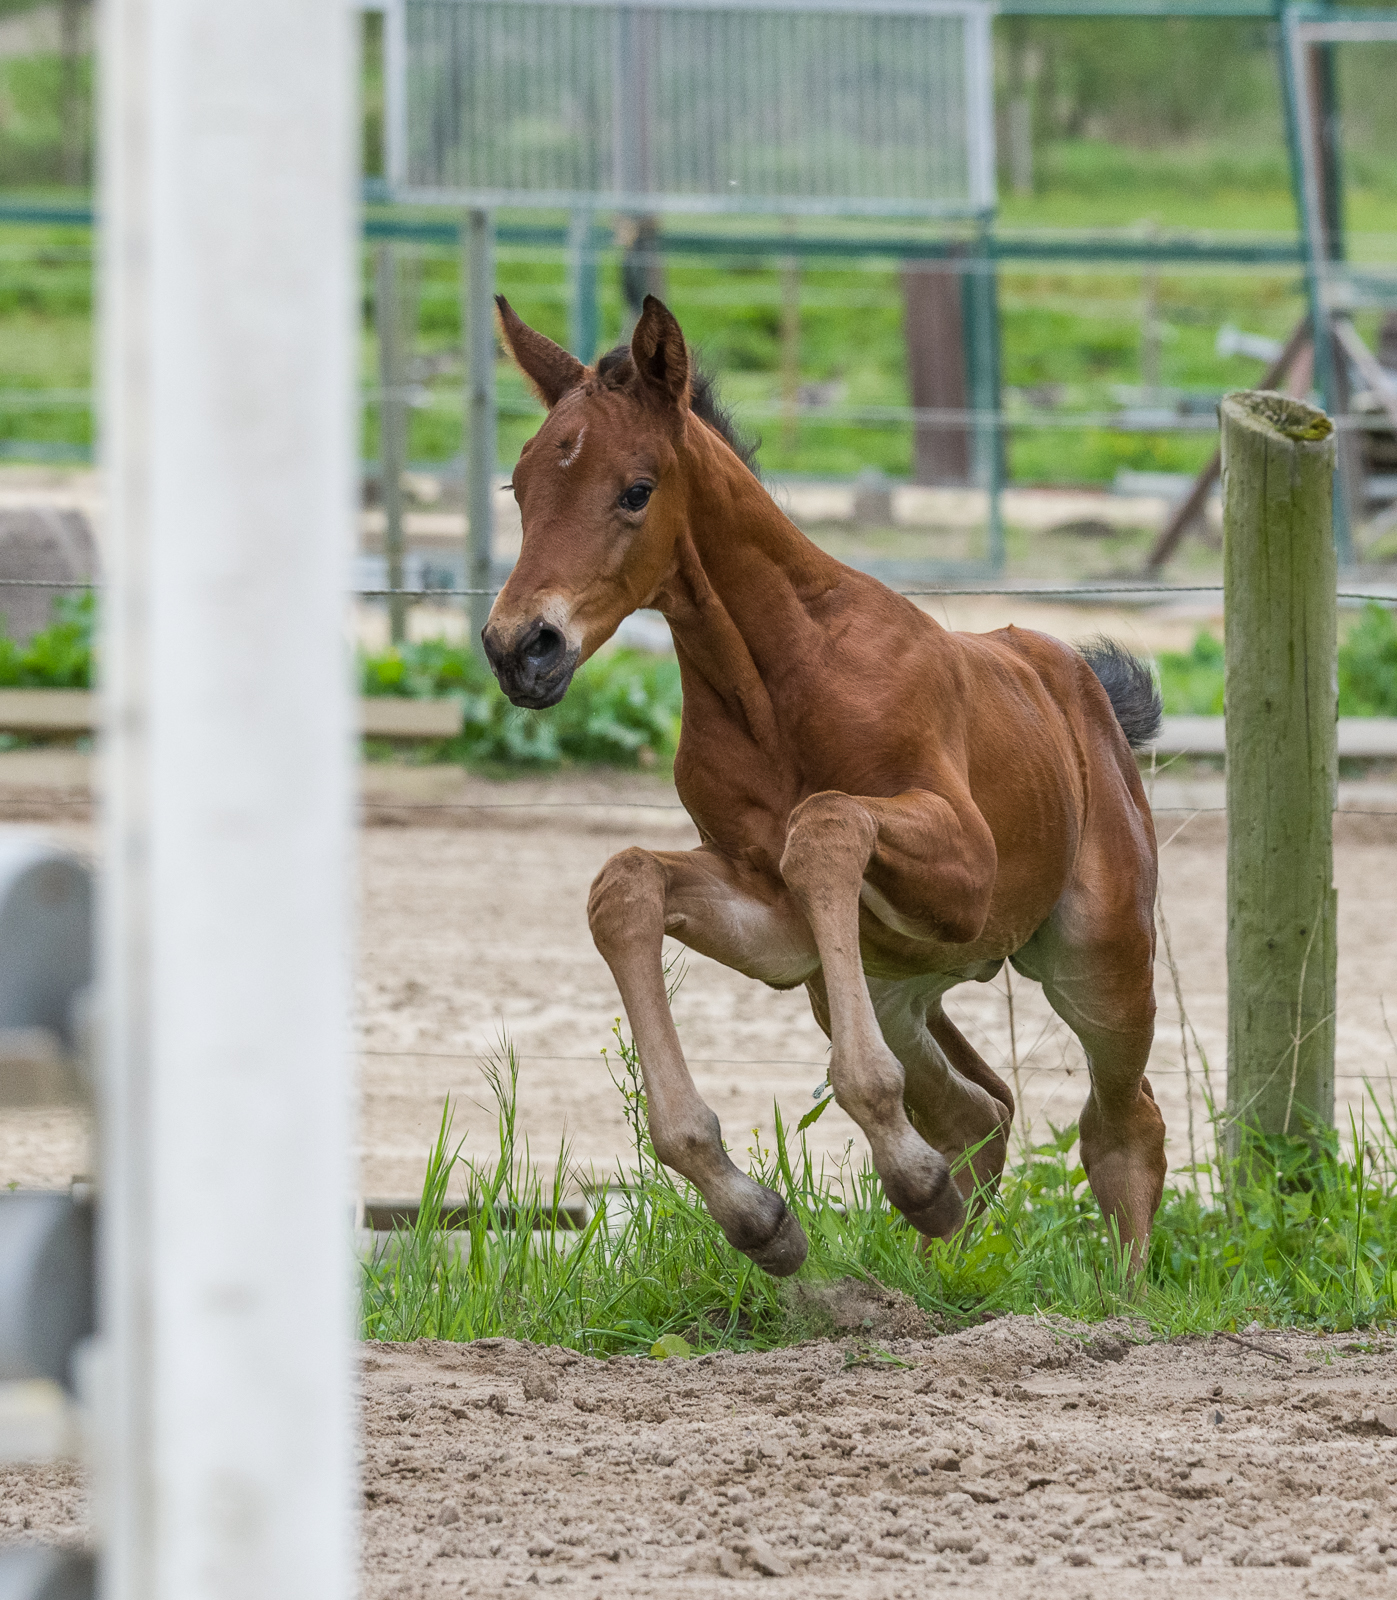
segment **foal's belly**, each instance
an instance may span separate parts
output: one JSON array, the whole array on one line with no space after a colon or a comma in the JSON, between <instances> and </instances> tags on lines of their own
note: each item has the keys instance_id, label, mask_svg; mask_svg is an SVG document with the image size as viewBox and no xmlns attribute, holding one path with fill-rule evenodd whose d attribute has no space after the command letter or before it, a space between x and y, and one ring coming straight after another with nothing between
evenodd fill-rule
<instances>
[{"instance_id":1,"label":"foal's belly","mask_svg":"<svg viewBox=\"0 0 1397 1600\"><path fill-rule=\"evenodd\" d=\"M1064 893L1071 868L1071 851L1055 840L1028 862L1010 859L1002 864L983 931L973 942L952 942L935 936L936 907L919 905L914 885L906 896L864 880L860 889L860 946L864 969L872 976L894 979L941 974L957 980L987 980L997 972L1003 961L1023 947L1048 918Z\"/></svg>"},{"instance_id":2,"label":"foal's belly","mask_svg":"<svg viewBox=\"0 0 1397 1600\"><path fill-rule=\"evenodd\" d=\"M1001 937L986 937L970 943L953 943L923 936L908 936L891 927L860 897L860 949L863 968L870 978L898 980L927 976L941 976L953 982L974 980L987 981L997 973L1006 958L1027 939L1008 942Z\"/></svg>"}]
</instances>

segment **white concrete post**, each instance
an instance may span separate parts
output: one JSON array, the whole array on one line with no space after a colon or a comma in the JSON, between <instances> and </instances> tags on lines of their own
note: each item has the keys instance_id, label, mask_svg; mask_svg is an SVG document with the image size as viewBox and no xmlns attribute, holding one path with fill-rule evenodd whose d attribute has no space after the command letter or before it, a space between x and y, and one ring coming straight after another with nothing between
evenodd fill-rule
<instances>
[{"instance_id":1,"label":"white concrete post","mask_svg":"<svg viewBox=\"0 0 1397 1600\"><path fill-rule=\"evenodd\" d=\"M348 1169L351 730L346 618L354 463L352 420L354 11L341 0L106 0L102 29L102 450L110 507L103 671L106 698L100 1349L91 1371L104 1435L98 1474L104 1600L345 1600L357 1588L352 1526L350 1174Z\"/></svg>"}]
</instances>

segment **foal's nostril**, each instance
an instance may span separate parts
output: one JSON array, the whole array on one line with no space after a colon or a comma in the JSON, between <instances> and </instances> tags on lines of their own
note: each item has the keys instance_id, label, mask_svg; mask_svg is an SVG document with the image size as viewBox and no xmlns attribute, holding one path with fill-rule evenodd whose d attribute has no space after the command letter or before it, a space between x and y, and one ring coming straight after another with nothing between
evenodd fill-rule
<instances>
[{"instance_id":1,"label":"foal's nostril","mask_svg":"<svg viewBox=\"0 0 1397 1600\"><path fill-rule=\"evenodd\" d=\"M532 665L542 668L548 666L562 654L564 649L564 641L561 635L554 629L544 626L525 645L522 653Z\"/></svg>"}]
</instances>

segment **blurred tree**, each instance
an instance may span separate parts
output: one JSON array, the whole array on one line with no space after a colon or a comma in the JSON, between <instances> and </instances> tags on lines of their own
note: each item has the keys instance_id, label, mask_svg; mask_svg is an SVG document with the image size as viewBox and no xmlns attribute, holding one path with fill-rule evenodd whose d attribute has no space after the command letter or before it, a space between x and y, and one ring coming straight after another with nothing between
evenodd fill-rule
<instances>
[{"instance_id":1,"label":"blurred tree","mask_svg":"<svg viewBox=\"0 0 1397 1600\"><path fill-rule=\"evenodd\" d=\"M1008 17L997 23L1000 99L1005 109L1009 176L1017 192L1032 165L1021 156L1015 123L1028 108L1035 140L1090 137L1142 145L1196 138L1249 124L1271 131L1279 129L1280 102L1273 27L1249 20L1186 18L1048 18Z\"/></svg>"}]
</instances>

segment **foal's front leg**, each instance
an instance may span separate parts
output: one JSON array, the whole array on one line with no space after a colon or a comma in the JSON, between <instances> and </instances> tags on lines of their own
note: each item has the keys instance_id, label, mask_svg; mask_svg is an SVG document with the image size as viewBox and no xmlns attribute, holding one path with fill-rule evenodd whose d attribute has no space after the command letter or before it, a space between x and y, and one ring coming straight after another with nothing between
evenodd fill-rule
<instances>
[{"instance_id":1,"label":"foal's front leg","mask_svg":"<svg viewBox=\"0 0 1397 1600\"><path fill-rule=\"evenodd\" d=\"M593 883L588 909L594 941L616 978L635 1042L645 1084L652 1142L660 1161L694 1183L729 1242L774 1276L789 1276L804 1262L808 1247L803 1231L780 1197L741 1172L724 1151L718 1119L697 1093L685 1063L668 1001L662 959L662 940L665 933L737 970L785 988L802 982L819 963L808 926L788 897L706 847L694 851L654 853L633 847L611 858Z\"/></svg>"},{"instance_id":2,"label":"foal's front leg","mask_svg":"<svg viewBox=\"0 0 1397 1600\"><path fill-rule=\"evenodd\" d=\"M997 861L988 828L970 806L959 811L941 796L917 790L884 800L830 792L810 796L791 815L780 871L813 931L823 972L832 1047L830 1081L836 1099L864 1131L887 1197L922 1234L951 1237L965 1220L964 1202L944 1157L912 1127L905 1108L905 1071L883 1036L863 968L860 935L860 898L886 926L909 937L969 944L983 929Z\"/></svg>"}]
</instances>

